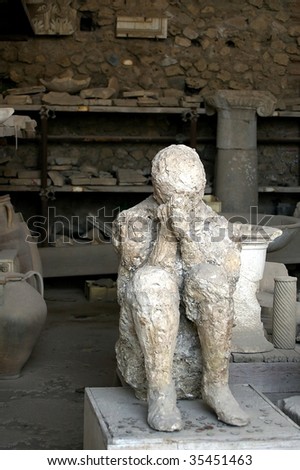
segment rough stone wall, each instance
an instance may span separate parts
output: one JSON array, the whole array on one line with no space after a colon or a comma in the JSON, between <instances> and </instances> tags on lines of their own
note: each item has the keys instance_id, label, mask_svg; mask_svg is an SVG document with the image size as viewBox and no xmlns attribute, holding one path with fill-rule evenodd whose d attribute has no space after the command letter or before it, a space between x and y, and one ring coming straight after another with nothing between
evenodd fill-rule
<instances>
[{"instance_id":1,"label":"rough stone wall","mask_svg":"<svg viewBox=\"0 0 300 470\"><path fill-rule=\"evenodd\" d=\"M296 119L286 118L258 119L258 141L262 135L265 139L273 137L286 142L285 144L278 142L270 142L270 144L258 144L258 182L259 186L299 186L299 144L289 141L299 135L299 124Z\"/></svg>"},{"instance_id":2,"label":"rough stone wall","mask_svg":"<svg viewBox=\"0 0 300 470\"><path fill-rule=\"evenodd\" d=\"M121 90L140 89L161 89L167 94L175 90L197 92L220 88L270 90L277 98L299 96L300 84L300 16L298 0L184 0L148 0L144 2L133 0L76 0L71 4L77 11L77 29L73 35L61 37L45 36L18 42L0 42L0 79L21 86L38 84L40 78L51 78L71 69L75 75L81 74L92 76L91 86L106 86L109 78L114 75L119 79ZM116 17L121 15L168 17L168 34L166 39L145 39L117 38L115 32ZM84 18L88 18L90 31L86 31Z\"/></svg>"}]
</instances>

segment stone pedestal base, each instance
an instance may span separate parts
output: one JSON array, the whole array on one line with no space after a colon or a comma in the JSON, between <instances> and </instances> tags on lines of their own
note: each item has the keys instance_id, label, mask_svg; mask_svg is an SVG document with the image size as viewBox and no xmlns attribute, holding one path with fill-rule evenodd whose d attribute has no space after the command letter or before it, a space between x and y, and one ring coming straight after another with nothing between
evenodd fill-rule
<instances>
[{"instance_id":1,"label":"stone pedestal base","mask_svg":"<svg viewBox=\"0 0 300 470\"><path fill-rule=\"evenodd\" d=\"M218 420L212 411L199 400L180 400L178 404L181 411L185 426L182 431L170 433L158 432L151 429L146 423L147 411L147 404L135 398L131 389L122 387L108 388L86 388L85 395L84 420L84 450L158 450L171 449L187 450L258 449L300 449L300 428L288 418L263 395L249 385L234 385L230 387L238 401L251 417L251 424L241 428L226 425Z\"/></svg>"}]
</instances>

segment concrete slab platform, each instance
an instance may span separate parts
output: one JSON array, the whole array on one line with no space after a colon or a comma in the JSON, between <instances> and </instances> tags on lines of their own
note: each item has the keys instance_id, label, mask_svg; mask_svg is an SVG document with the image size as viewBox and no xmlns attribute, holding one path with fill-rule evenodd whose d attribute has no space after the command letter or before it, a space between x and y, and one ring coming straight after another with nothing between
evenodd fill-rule
<instances>
[{"instance_id":1,"label":"concrete slab platform","mask_svg":"<svg viewBox=\"0 0 300 470\"><path fill-rule=\"evenodd\" d=\"M188 450L255 449L300 449L300 427L289 418L264 395L250 385L232 385L231 388L238 401L251 417L251 422L248 426L240 428L226 425L218 420L213 412L200 400L182 400L178 403L185 425L182 431L170 433L153 431L146 423L147 407L146 403L136 399L131 389L123 387L105 388L85 388L84 423L84 449L95 450L134 450L151 450L172 449Z\"/></svg>"}]
</instances>

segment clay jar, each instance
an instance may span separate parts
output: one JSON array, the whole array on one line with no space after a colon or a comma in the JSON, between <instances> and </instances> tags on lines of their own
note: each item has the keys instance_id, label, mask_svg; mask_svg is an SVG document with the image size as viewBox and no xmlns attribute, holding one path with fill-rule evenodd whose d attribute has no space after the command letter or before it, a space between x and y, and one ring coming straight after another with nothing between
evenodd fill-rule
<instances>
[{"instance_id":1,"label":"clay jar","mask_svg":"<svg viewBox=\"0 0 300 470\"><path fill-rule=\"evenodd\" d=\"M36 271L42 274L42 266L36 242L31 235L27 225L24 221L21 213L16 213L11 203L9 195L0 196L0 250L11 249L17 250L17 266L15 270L19 270L23 273L30 271ZM36 277L32 277L28 282L36 288Z\"/></svg>"},{"instance_id":2,"label":"clay jar","mask_svg":"<svg viewBox=\"0 0 300 470\"><path fill-rule=\"evenodd\" d=\"M47 309L43 296L43 280L39 272L30 271L29 273L23 274L12 272L0 275L0 379L9 379L19 377L22 368L28 359L36 343L46 319ZM36 289L26 281L35 278L38 289Z\"/></svg>"}]
</instances>

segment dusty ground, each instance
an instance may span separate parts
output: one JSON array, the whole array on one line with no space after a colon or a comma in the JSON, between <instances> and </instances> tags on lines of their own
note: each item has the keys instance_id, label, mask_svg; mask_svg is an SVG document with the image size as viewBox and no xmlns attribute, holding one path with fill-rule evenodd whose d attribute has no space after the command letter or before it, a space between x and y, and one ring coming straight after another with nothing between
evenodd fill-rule
<instances>
[{"instance_id":1,"label":"dusty ground","mask_svg":"<svg viewBox=\"0 0 300 470\"><path fill-rule=\"evenodd\" d=\"M16 380L0 380L0 449L83 449L83 404L85 387L115 386L115 359L114 346L118 333L118 305L113 302L89 302L85 299L83 288L79 285L72 286L72 281L69 285L58 287L57 282L47 285L45 295L48 307L48 318L44 329L30 359L23 369L21 377Z\"/></svg>"}]
</instances>

